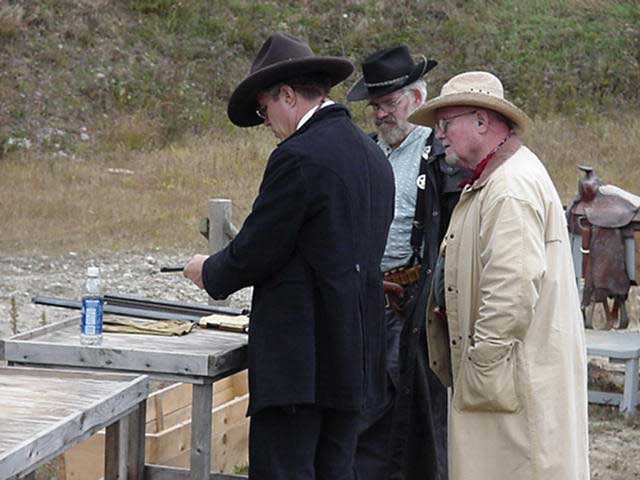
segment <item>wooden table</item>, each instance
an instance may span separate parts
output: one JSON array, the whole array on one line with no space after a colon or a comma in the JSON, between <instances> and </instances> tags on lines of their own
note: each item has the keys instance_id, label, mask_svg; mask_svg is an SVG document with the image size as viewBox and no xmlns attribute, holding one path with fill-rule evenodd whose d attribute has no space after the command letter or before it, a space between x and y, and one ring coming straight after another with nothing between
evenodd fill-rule
<instances>
[{"instance_id":1,"label":"wooden table","mask_svg":"<svg viewBox=\"0 0 640 480\"><path fill-rule=\"evenodd\" d=\"M148 377L99 372L77 372L14 367L16 368L0 368L0 480L24 478L35 480L35 469L102 428L107 427L107 446L105 450L105 480L142 478L144 466L144 448L145 402L149 392Z\"/></svg>"},{"instance_id":2,"label":"wooden table","mask_svg":"<svg viewBox=\"0 0 640 480\"><path fill-rule=\"evenodd\" d=\"M152 335L105 333L101 346L82 346L79 342L79 319L74 318L11 337L0 341L0 357L15 365L50 366L144 373L158 379L193 383L192 418L191 437L191 471L147 465L145 469L145 480L189 479L194 480L244 478L220 475L210 476L211 460L212 382L247 368L247 335L214 330L196 329L190 334L179 337L169 337Z\"/></svg>"},{"instance_id":3,"label":"wooden table","mask_svg":"<svg viewBox=\"0 0 640 480\"><path fill-rule=\"evenodd\" d=\"M640 333L621 331L605 331L588 329L586 332L587 354L592 356L607 357L612 363L625 363L625 373L623 394L597 391L589 391L589 401L595 403L619 405L619 410L627 415L635 416L638 403L640 343Z\"/></svg>"}]
</instances>

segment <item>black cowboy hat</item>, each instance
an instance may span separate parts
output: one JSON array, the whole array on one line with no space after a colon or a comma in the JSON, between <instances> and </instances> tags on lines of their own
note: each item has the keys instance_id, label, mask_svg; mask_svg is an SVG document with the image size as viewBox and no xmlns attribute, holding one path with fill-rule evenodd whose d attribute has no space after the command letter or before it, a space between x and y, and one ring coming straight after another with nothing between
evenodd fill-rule
<instances>
[{"instance_id":1,"label":"black cowboy hat","mask_svg":"<svg viewBox=\"0 0 640 480\"><path fill-rule=\"evenodd\" d=\"M437 65L437 61L423 57L420 62L414 63L407 46L403 45L377 51L365 59L362 65L363 77L352 86L346 97L348 101L356 101L380 97L398 90L412 83L423 76Z\"/></svg>"},{"instance_id":2,"label":"black cowboy hat","mask_svg":"<svg viewBox=\"0 0 640 480\"><path fill-rule=\"evenodd\" d=\"M300 75L314 73L321 73L329 77L332 86L337 84L346 79L354 71L354 66L349 60L337 57L315 56L309 46L304 42L288 34L281 32L276 32L267 39L258 53L251 67L249 75L239 83L230 98L227 111L230 119L236 126L247 127L263 123L263 119L256 114L257 104L256 96L259 92L267 89L275 84Z\"/></svg>"}]
</instances>

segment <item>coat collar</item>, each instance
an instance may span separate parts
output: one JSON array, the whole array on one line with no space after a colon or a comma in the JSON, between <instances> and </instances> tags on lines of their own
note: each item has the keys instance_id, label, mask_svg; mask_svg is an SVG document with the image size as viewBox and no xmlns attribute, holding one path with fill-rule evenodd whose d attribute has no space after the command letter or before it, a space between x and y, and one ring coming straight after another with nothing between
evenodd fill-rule
<instances>
[{"instance_id":1,"label":"coat collar","mask_svg":"<svg viewBox=\"0 0 640 480\"><path fill-rule=\"evenodd\" d=\"M350 119L351 115L348 109L342 105L335 102L334 104L324 107L318 110L298 129L292 134L277 145L280 146L284 144L291 139L307 131L313 125L326 118L341 116L345 116Z\"/></svg>"},{"instance_id":2,"label":"coat collar","mask_svg":"<svg viewBox=\"0 0 640 480\"><path fill-rule=\"evenodd\" d=\"M482 188L488 181L493 172L515 154L518 149L522 146L522 140L514 133L498 150L482 172L479 178L471 185L470 190L474 190Z\"/></svg>"}]
</instances>

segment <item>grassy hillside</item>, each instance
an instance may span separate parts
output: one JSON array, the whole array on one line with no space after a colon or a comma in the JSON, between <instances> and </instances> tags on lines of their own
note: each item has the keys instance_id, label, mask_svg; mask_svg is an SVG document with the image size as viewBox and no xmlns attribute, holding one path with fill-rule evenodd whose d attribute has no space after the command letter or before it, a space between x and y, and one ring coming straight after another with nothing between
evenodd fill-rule
<instances>
[{"instance_id":1,"label":"grassy hillside","mask_svg":"<svg viewBox=\"0 0 640 480\"><path fill-rule=\"evenodd\" d=\"M124 144L130 150L163 146L187 132L200 133L212 127L227 127L223 106L236 82L245 74L256 51L269 33L279 28L307 39L318 53L347 56L357 63L375 48L405 42L415 51L441 61L429 77L434 91L451 75L467 69L488 69L499 74L512 98L534 116L557 112L585 116L604 113L614 106L636 107L640 96L640 4L636 1L599 0L470 0L462 2L353 0L347 1L141 0L0 0L0 144L4 153L28 142L53 152L81 153L97 139L101 145Z\"/></svg>"},{"instance_id":2,"label":"grassy hillside","mask_svg":"<svg viewBox=\"0 0 640 480\"><path fill-rule=\"evenodd\" d=\"M441 64L428 75L432 97L448 77L467 69L488 69L503 79L508 95L535 119L526 141L544 160L565 201L574 194L577 177L576 164L591 163L605 180L637 192L640 181L637 153L640 149L639 91L640 79L640 5L639 1L589 0L469 0L456 2L355 0L339 1L147 0L0 0L0 217L3 227L0 250L128 248L159 246L191 248L204 245L197 231L198 218L206 214L206 198L225 197L233 199L235 224L241 224L255 195L266 158L276 141L263 129L235 129L226 118L226 100L268 34L278 28L309 40L316 53L347 56L357 63L376 48L404 42L415 52L437 59ZM347 89L357 78L356 74L333 92L334 99L342 100ZM356 120L369 130L361 104L352 105Z\"/></svg>"}]
</instances>

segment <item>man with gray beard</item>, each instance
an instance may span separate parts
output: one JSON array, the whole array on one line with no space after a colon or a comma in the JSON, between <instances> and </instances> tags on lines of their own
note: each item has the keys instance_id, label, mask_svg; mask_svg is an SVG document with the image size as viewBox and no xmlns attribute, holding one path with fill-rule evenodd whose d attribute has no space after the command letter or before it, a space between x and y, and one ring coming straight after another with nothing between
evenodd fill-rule
<instances>
[{"instance_id":1,"label":"man with gray beard","mask_svg":"<svg viewBox=\"0 0 640 480\"><path fill-rule=\"evenodd\" d=\"M410 124L406 119L427 100L427 86L422 77L438 63L423 57L416 63L405 45L376 51L362 63L363 77L352 87L347 96L348 101L368 101L367 108L378 130L372 136L386 155L394 171L396 188L395 211L381 265L384 274L386 295L388 399L382 408L362 415L355 465L357 480L405 480L423 479L447 480L447 390L428 367L424 321L426 302L440 243L461 190L458 185L468 173L444 162L444 150L430 128Z\"/></svg>"}]
</instances>

